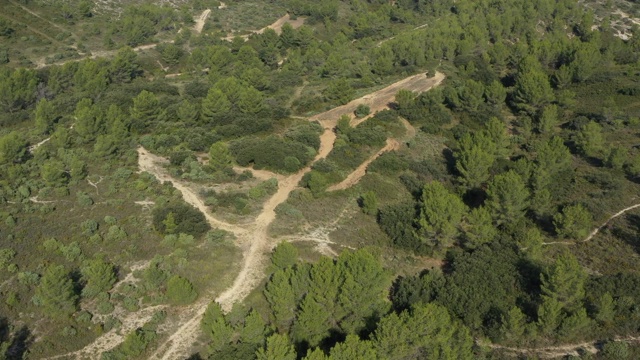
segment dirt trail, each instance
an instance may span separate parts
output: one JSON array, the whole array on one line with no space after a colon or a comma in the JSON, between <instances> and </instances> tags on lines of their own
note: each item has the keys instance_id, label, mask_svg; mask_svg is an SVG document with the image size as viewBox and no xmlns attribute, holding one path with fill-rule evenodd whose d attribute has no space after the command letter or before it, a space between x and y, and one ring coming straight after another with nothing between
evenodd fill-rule
<instances>
[{"instance_id":1,"label":"dirt trail","mask_svg":"<svg viewBox=\"0 0 640 360\"><path fill-rule=\"evenodd\" d=\"M273 23L261 29L252 31L248 34L242 35L229 34L223 39L227 41L231 41L238 36L242 38L246 41L251 35L264 33L263 32L268 29L273 29L279 36L282 32L282 28L284 24L288 23L295 29L301 27L304 23L305 18L299 17L293 21L288 13L277 20Z\"/></svg>"},{"instance_id":2,"label":"dirt trail","mask_svg":"<svg viewBox=\"0 0 640 360\"><path fill-rule=\"evenodd\" d=\"M200 33L201 33L205 24L206 20L210 14L211 13L211 9L205 9L200 16L196 21L196 23L194 27L194 31L199 34Z\"/></svg>"},{"instance_id":3,"label":"dirt trail","mask_svg":"<svg viewBox=\"0 0 640 360\"><path fill-rule=\"evenodd\" d=\"M140 171L146 171L153 175L162 183L166 181L172 182L173 186L182 193L183 198L186 202L195 207L203 213L212 227L216 227L235 234L237 236L244 234L246 230L240 227L220 221L211 215L208 208L193 189L183 184L180 180L172 178L160 164L166 164L168 160L150 153L142 147L138 147L138 151Z\"/></svg>"},{"instance_id":4,"label":"dirt trail","mask_svg":"<svg viewBox=\"0 0 640 360\"><path fill-rule=\"evenodd\" d=\"M34 145L28 147L28 149L27 149L29 153L32 153L40 147L46 143L50 140L50 137L47 138Z\"/></svg>"},{"instance_id":5,"label":"dirt trail","mask_svg":"<svg viewBox=\"0 0 640 360\"><path fill-rule=\"evenodd\" d=\"M511 347L477 341L475 342L481 346L485 346L494 349L502 350L516 354L533 355L548 359L570 356L581 356L581 353L587 352L594 355L600 351L599 346L602 342L597 340L595 341L571 344L534 348L523 348ZM628 337L624 338L617 338L612 341L623 342L628 343L640 341L640 337Z\"/></svg>"},{"instance_id":6,"label":"dirt trail","mask_svg":"<svg viewBox=\"0 0 640 360\"><path fill-rule=\"evenodd\" d=\"M623 209L617 213L608 218L604 223L597 228L592 231L587 238L586 238L581 242L586 242L591 240L594 236L596 236L601 229L608 225L609 222L618 217L629 211L634 209L640 207L640 204L636 204L634 205L633 205Z\"/></svg>"},{"instance_id":7,"label":"dirt trail","mask_svg":"<svg viewBox=\"0 0 640 360\"><path fill-rule=\"evenodd\" d=\"M444 73L437 72L432 78L427 78L425 73L417 74L406 78L375 92L354 100L346 104L320 114L315 115L310 118L311 121L330 121L335 125L340 116L346 114L353 118L353 114L358 105L364 104L370 107L370 115L359 119L352 119L351 125L356 126L375 114L375 112L388 108L389 104L393 102L396 94L399 90L404 89L416 92L422 92L427 91L441 83L445 77Z\"/></svg>"},{"instance_id":8,"label":"dirt trail","mask_svg":"<svg viewBox=\"0 0 640 360\"><path fill-rule=\"evenodd\" d=\"M244 299L263 279L263 273L268 261L268 255L272 248L277 243L277 239L269 239L268 228L276 217L275 208L286 201L292 191L297 188L302 177L311 170L311 164L298 172L289 176L280 176L277 192L264 203L262 212L258 215L253 224L240 229L232 225L223 223L209 215L205 206L193 191L178 180L172 179L163 168L156 165L166 163L165 159L148 153L144 148L138 148L140 169L154 174L160 181L173 181L173 185L180 191L187 202L197 207L206 215L212 226L224 225L237 236L237 243L243 250L243 262L241 270L231 286L223 292L215 299L225 311L229 311L233 304ZM438 73L435 80L429 79L423 74L407 78L346 105L315 116L309 120L320 120L325 130L320 137L321 142L318 153L312 163L326 157L332 150L336 136L334 128L340 115L351 113L360 102L371 102L374 109L382 109L391 101L398 90L404 88L417 91L433 86L434 81L439 82L444 76ZM200 321L208 304L208 298L204 295L198 302L183 311L185 322L166 340L150 358L171 360L188 356L191 347L200 333ZM260 172L259 176L272 176L267 172ZM376 105L381 101L383 105ZM430 86L425 86L425 81Z\"/></svg>"},{"instance_id":9,"label":"dirt trail","mask_svg":"<svg viewBox=\"0 0 640 360\"><path fill-rule=\"evenodd\" d=\"M578 241L565 241L545 242L541 245L555 245L559 244L564 245L574 245L580 243L587 242L591 240L598 234L600 230L607 226L610 222L616 218L621 216L627 212L640 207L640 203L625 208L621 210L615 214L611 216L603 223L592 231L585 239Z\"/></svg>"},{"instance_id":10,"label":"dirt trail","mask_svg":"<svg viewBox=\"0 0 640 360\"><path fill-rule=\"evenodd\" d=\"M233 170L238 173L241 173L245 171L250 171L254 177L258 179L263 181L268 180L272 178L276 178L279 181L284 179L286 176L279 174L266 170L262 169L260 170L249 167L233 166Z\"/></svg>"},{"instance_id":11,"label":"dirt trail","mask_svg":"<svg viewBox=\"0 0 640 360\"><path fill-rule=\"evenodd\" d=\"M385 152L396 150L400 148L400 143L395 139L389 139L386 140L386 145L376 153L371 156L344 179L343 181L328 188L327 191L331 191L344 190L351 187L359 182L362 177L366 174L366 171L371 162L372 162Z\"/></svg>"},{"instance_id":12,"label":"dirt trail","mask_svg":"<svg viewBox=\"0 0 640 360\"><path fill-rule=\"evenodd\" d=\"M78 359L90 358L91 359L99 359L102 353L113 349L121 343L128 334L150 321L153 316L157 311L165 309L168 305L157 305L142 309L125 317L121 320L122 324L119 329L113 329L99 337L95 341L79 351L74 352L47 358L49 360L64 358L66 359L74 357Z\"/></svg>"}]
</instances>

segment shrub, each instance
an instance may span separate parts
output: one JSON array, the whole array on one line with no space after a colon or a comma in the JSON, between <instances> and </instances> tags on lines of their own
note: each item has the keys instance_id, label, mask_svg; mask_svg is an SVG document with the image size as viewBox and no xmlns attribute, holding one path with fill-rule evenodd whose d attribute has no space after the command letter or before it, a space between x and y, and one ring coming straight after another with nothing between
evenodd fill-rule
<instances>
[{"instance_id":1,"label":"shrub","mask_svg":"<svg viewBox=\"0 0 640 360\"><path fill-rule=\"evenodd\" d=\"M170 233L167 230L166 222L167 216L171 213L176 226L175 229L170 229L174 233L183 233L191 235L198 238L211 228L210 227L206 220L205 216L201 212L189 205L182 203L173 203L154 208L153 213L153 223L156 230L164 234Z\"/></svg>"},{"instance_id":2,"label":"shrub","mask_svg":"<svg viewBox=\"0 0 640 360\"><path fill-rule=\"evenodd\" d=\"M79 205L87 207L93 205L94 203L93 199L86 193L81 191L80 191L76 193L77 201Z\"/></svg>"},{"instance_id":3,"label":"shrub","mask_svg":"<svg viewBox=\"0 0 640 360\"><path fill-rule=\"evenodd\" d=\"M274 266L278 269L284 269L293 266L297 262L298 256L298 252L296 248L290 243L286 242L282 242L274 248L271 257L271 261Z\"/></svg>"},{"instance_id":4,"label":"shrub","mask_svg":"<svg viewBox=\"0 0 640 360\"><path fill-rule=\"evenodd\" d=\"M176 305L185 305L190 303L194 301L197 297L197 293L193 287L190 281L182 277L175 275L168 280L166 293L168 300L172 303Z\"/></svg>"},{"instance_id":5,"label":"shrub","mask_svg":"<svg viewBox=\"0 0 640 360\"><path fill-rule=\"evenodd\" d=\"M369 106L364 104L359 104L354 112L354 113L356 117L361 118L366 116L370 114L370 108Z\"/></svg>"}]
</instances>

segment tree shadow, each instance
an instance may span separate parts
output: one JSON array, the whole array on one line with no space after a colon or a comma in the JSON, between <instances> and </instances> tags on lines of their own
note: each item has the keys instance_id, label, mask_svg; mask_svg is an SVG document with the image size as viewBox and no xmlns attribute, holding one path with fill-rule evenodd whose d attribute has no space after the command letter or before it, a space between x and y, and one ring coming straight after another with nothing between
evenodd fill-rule
<instances>
[{"instance_id":1,"label":"tree shadow","mask_svg":"<svg viewBox=\"0 0 640 360\"><path fill-rule=\"evenodd\" d=\"M6 354L8 359L23 359L23 357L27 351L28 348L33 342L32 334L31 333L26 326L23 326L14 334L13 339L8 349Z\"/></svg>"},{"instance_id":2,"label":"tree shadow","mask_svg":"<svg viewBox=\"0 0 640 360\"><path fill-rule=\"evenodd\" d=\"M457 171L455 166L456 162L453 151L448 148L446 148L442 150L442 154L445 160L447 171L451 174L457 174Z\"/></svg>"}]
</instances>

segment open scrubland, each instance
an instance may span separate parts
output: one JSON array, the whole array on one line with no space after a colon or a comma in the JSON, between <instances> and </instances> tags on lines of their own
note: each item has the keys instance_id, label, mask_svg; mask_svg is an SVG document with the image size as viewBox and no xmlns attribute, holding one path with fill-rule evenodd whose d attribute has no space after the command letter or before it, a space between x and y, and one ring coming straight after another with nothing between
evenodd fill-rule
<instances>
[{"instance_id":1,"label":"open scrubland","mask_svg":"<svg viewBox=\"0 0 640 360\"><path fill-rule=\"evenodd\" d=\"M640 357L640 239L640 33L640 11L634 1L337 1L280 0L127 2L123 1L0 0L0 358L59 359L516 359L535 358L632 359Z\"/></svg>"}]
</instances>

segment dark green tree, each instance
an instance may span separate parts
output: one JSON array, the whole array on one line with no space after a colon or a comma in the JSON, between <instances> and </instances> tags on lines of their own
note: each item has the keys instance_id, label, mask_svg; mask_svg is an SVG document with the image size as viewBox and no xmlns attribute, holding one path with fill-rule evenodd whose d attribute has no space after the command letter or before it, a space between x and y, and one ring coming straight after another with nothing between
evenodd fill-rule
<instances>
[{"instance_id":1,"label":"dark green tree","mask_svg":"<svg viewBox=\"0 0 640 360\"><path fill-rule=\"evenodd\" d=\"M54 106L44 98L37 103L35 113L35 123L37 131L42 134L48 134L53 128L56 117Z\"/></svg>"},{"instance_id":2,"label":"dark green tree","mask_svg":"<svg viewBox=\"0 0 640 360\"><path fill-rule=\"evenodd\" d=\"M23 135L15 131L14 131L6 135L0 137L0 164L15 163L19 163L23 161L26 155L27 147L27 143Z\"/></svg>"},{"instance_id":3,"label":"dark green tree","mask_svg":"<svg viewBox=\"0 0 640 360\"><path fill-rule=\"evenodd\" d=\"M143 90L133 100L133 105L130 110L131 122L131 129L139 133L144 133L148 128L148 127L161 118L162 110L161 110L159 101L155 94L149 91Z\"/></svg>"},{"instance_id":4,"label":"dark green tree","mask_svg":"<svg viewBox=\"0 0 640 360\"><path fill-rule=\"evenodd\" d=\"M581 240L587 237L591 229L593 220L592 216L586 208L580 204L568 206L563 208L561 213L556 214L554 217L554 224L557 233L560 237L569 238L576 240Z\"/></svg>"},{"instance_id":5,"label":"dark green tree","mask_svg":"<svg viewBox=\"0 0 640 360\"><path fill-rule=\"evenodd\" d=\"M459 225L467 209L463 202L457 195L450 192L439 182L433 181L425 185L422 190L420 205L420 212L417 220L417 224L420 234L428 238L433 244L444 247L450 246L452 241L457 235L459 231Z\"/></svg>"},{"instance_id":6,"label":"dark green tree","mask_svg":"<svg viewBox=\"0 0 640 360\"><path fill-rule=\"evenodd\" d=\"M259 349L256 353L257 360L295 360L297 356L294 346L290 342L286 335L281 335L276 333L267 338L265 347Z\"/></svg>"},{"instance_id":7,"label":"dark green tree","mask_svg":"<svg viewBox=\"0 0 640 360\"><path fill-rule=\"evenodd\" d=\"M62 265L55 266L51 265L44 273L36 290L35 294L39 303L43 308L44 312L49 316L54 317L65 317L70 315L77 310L77 295L74 291L74 286L69 274Z\"/></svg>"},{"instance_id":8,"label":"dark green tree","mask_svg":"<svg viewBox=\"0 0 640 360\"><path fill-rule=\"evenodd\" d=\"M88 298L92 298L99 293L110 290L117 279L115 272L114 265L100 258L95 259L85 261L81 269L82 278L85 283L85 285L82 291L82 295Z\"/></svg>"},{"instance_id":9,"label":"dark green tree","mask_svg":"<svg viewBox=\"0 0 640 360\"><path fill-rule=\"evenodd\" d=\"M529 191L526 186L520 175L512 170L505 173L497 175L494 178L489 184L487 190L487 200L486 204L493 217L496 224L501 225L507 223L514 223L524 217L526 209L529 203Z\"/></svg>"}]
</instances>

